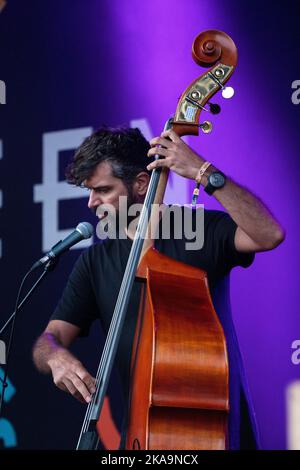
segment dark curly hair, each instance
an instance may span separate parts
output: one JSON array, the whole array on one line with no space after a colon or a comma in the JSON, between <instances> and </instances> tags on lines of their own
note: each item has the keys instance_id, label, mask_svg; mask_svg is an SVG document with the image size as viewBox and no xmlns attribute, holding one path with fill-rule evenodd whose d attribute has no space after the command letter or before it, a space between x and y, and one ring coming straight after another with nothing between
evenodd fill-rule
<instances>
[{"instance_id":1,"label":"dark curly hair","mask_svg":"<svg viewBox=\"0 0 300 470\"><path fill-rule=\"evenodd\" d=\"M147 153L150 148L149 144L138 128L128 128L122 127L116 128L102 127L86 138L76 151L72 161L66 169L66 174L67 182L78 186L82 186L85 180L91 177L97 166L101 162L108 161L111 165L113 176L122 179L125 185L130 188L137 174L143 171L150 173L146 168L149 163Z\"/></svg>"}]
</instances>

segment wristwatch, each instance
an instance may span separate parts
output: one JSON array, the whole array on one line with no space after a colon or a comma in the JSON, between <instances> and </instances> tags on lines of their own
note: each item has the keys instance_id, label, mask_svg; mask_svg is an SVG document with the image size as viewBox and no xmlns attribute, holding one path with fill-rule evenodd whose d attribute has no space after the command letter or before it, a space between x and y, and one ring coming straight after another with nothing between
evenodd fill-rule
<instances>
[{"instance_id":1,"label":"wristwatch","mask_svg":"<svg viewBox=\"0 0 300 470\"><path fill-rule=\"evenodd\" d=\"M207 194L211 195L213 194L215 190L220 189L225 185L226 181L226 177L223 173L219 171L215 171L210 174L207 178L208 182L204 189L204 190Z\"/></svg>"}]
</instances>

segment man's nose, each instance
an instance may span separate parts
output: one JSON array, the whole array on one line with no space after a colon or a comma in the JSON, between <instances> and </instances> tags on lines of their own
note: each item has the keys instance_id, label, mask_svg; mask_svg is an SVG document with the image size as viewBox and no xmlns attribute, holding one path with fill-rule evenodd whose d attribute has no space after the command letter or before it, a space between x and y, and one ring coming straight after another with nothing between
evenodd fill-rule
<instances>
[{"instance_id":1,"label":"man's nose","mask_svg":"<svg viewBox=\"0 0 300 470\"><path fill-rule=\"evenodd\" d=\"M94 209L98 207L101 203L101 199L99 194L98 194L93 190L91 190L89 198L88 205L89 209Z\"/></svg>"}]
</instances>

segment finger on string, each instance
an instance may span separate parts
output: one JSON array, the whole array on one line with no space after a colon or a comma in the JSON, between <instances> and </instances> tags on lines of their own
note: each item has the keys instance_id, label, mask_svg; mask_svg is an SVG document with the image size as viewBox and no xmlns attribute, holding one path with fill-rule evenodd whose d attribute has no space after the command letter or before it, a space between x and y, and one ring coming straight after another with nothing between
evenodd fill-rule
<instances>
[{"instance_id":1,"label":"finger on string","mask_svg":"<svg viewBox=\"0 0 300 470\"><path fill-rule=\"evenodd\" d=\"M166 139L166 138L159 136L161 137L156 137L152 139L151 138L150 145L153 147L157 145L161 145L163 147L167 148L169 147L171 143L170 139Z\"/></svg>"},{"instance_id":2,"label":"finger on string","mask_svg":"<svg viewBox=\"0 0 300 470\"><path fill-rule=\"evenodd\" d=\"M168 155L168 150L162 147L152 147L148 152L148 157L154 157L155 155L164 156L162 157L167 157Z\"/></svg>"},{"instance_id":3,"label":"finger on string","mask_svg":"<svg viewBox=\"0 0 300 470\"><path fill-rule=\"evenodd\" d=\"M166 138L166 137L170 139L170 140L174 142L178 142L181 141L180 137L171 129L163 132L162 131L161 137Z\"/></svg>"},{"instance_id":4,"label":"finger on string","mask_svg":"<svg viewBox=\"0 0 300 470\"><path fill-rule=\"evenodd\" d=\"M153 162L147 166L147 169L150 171L156 168L161 167L168 167L168 163L166 159L161 159Z\"/></svg>"}]
</instances>

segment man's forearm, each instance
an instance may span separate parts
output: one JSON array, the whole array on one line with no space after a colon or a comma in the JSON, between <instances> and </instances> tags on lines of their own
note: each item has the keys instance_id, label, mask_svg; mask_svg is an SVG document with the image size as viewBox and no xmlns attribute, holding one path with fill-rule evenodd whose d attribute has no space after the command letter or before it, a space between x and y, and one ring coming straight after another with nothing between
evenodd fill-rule
<instances>
[{"instance_id":1,"label":"man's forearm","mask_svg":"<svg viewBox=\"0 0 300 470\"><path fill-rule=\"evenodd\" d=\"M228 212L237 225L253 240L259 245L268 249L276 246L284 239L284 231L273 215L262 201L248 190L227 177L226 185L213 193L216 198ZM204 176L201 182L204 186L207 184L207 178ZM213 171L218 170L213 167ZM212 171L210 166L210 172Z\"/></svg>"},{"instance_id":2,"label":"man's forearm","mask_svg":"<svg viewBox=\"0 0 300 470\"><path fill-rule=\"evenodd\" d=\"M63 346L59 342L58 340L53 334L45 332L39 337L34 346L33 351L33 359L36 366L41 372L46 373L50 373L51 369L49 365L49 361L54 354L60 350L64 350Z\"/></svg>"},{"instance_id":3,"label":"man's forearm","mask_svg":"<svg viewBox=\"0 0 300 470\"><path fill-rule=\"evenodd\" d=\"M95 380L84 367L78 359L67 349L61 345L57 337L53 334L49 332L44 332L38 339L33 350L33 359L36 366L42 373L52 373L53 380L56 386L62 390L70 393L81 402L89 403L92 395L95 391Z\"/></svg>"}]
</instances>

